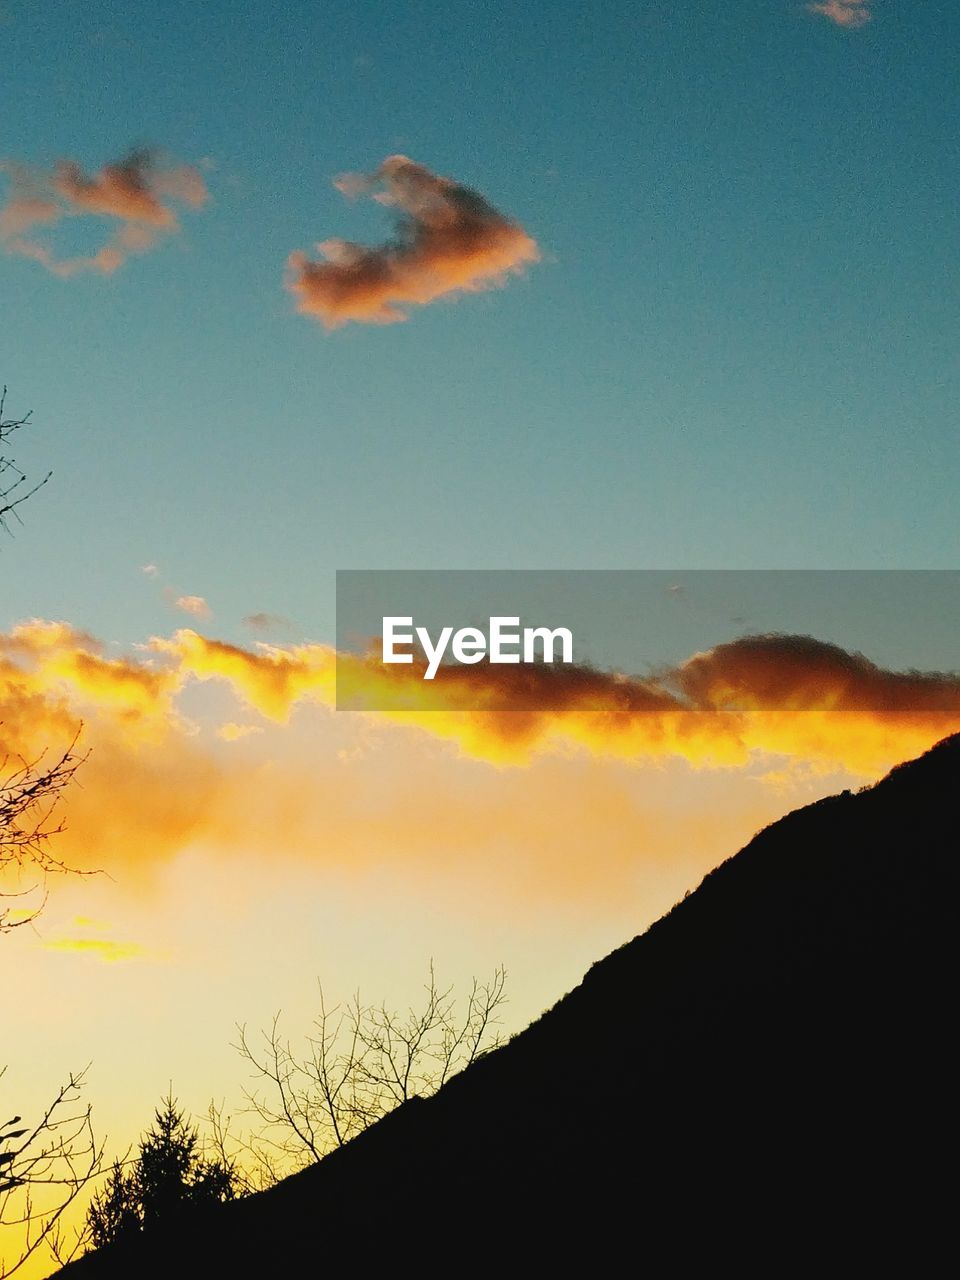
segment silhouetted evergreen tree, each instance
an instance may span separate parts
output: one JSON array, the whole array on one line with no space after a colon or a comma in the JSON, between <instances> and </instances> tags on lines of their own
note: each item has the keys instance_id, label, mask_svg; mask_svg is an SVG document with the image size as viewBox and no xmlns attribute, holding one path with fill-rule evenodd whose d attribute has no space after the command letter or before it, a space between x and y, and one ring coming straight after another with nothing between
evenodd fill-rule
<instances>
[{"instance_id":1,"label":"silhouetted evergreen tree","mask_svg":"<svg viewBox=\"0 0 960 1280\"><path fill-rule=\"evenodd\" d=\"M126 1239L139 1232L160 1228L168 1230L180 1223L186 1216L235 1198L237 1194L237 1181L232 1165L204 1156L197 1129L190 1127L172 1097L168 1096L155 1114L153 1127L140 1139L138 1158L127 1169L120 1160L115 1163L104 1189L94 1198L88 1211L88 1224L94 1249Z\"/></svg>"},{"instance_id":2,"label":"silhouetted evergreen tree","mask_svg":"<svg viewBox=\"0 0 960 1280\"><path fill-rule=\"evenodd\" d=\"M88 1211L88 1223L91 1233L92 1245L95 1249L119 1239L125 1239L142 1228L141 1214L134 1178L124 1172L123 1163L118 1160L114 1164L103 1190L95 1197Z\"/></svg>"}]
</instances>

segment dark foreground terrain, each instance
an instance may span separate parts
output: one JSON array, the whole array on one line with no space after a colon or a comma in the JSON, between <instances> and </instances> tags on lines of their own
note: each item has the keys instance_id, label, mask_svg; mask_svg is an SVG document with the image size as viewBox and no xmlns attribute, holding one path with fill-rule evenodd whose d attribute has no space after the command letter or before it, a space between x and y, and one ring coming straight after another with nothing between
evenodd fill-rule
<instances>
[{"instance_id":1,"label":"dark foreground terrain","mask_svg":"<svg viewBox=\"0 0 960 1280\"><path fill-rule=\"evenodd\" d=\"M313 1276L333 1266L358 1275L493 1271L509 1274L711 1274L718 1266L761 1274L871 1274L879 1264L911 1277L953 1268L957 1123L958 802L960 798L960 736L896 770L871 790L829 798L791 814L762 832L649 931L595 965L576 989L512 1042L456 1078L433 1099L408 1104L320 1164L261 1195L227 1206L202 1223L83 1259L61 1273L73 1278ZM937 1249L943 1258L935 1269L926 1258Z\"/></svg>"}]
</instances>

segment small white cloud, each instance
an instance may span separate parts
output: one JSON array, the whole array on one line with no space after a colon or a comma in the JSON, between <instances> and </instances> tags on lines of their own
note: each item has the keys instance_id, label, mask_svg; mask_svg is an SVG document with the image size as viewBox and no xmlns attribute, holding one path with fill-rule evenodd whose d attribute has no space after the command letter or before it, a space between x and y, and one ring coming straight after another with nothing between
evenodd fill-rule
<instances>
[{"instance_id":1,"label":"small white cloud","mask_svg":"<svg viewBox=\"0 0 960 1280\"><path fill-rule=\"evenodd\" d=\"M183 595L176 598L174 603L176 608L198 619L209 620L214 615L207 602L202 596L194 595Z\"/></svg>"},{"instance_id":2,"label":"small white cloud","mask_svg":"<svg viewBox=\"0 0 960 1280\"><path fill-rule=\"evenodd\" d=\"M294 625L288 618L263 611L245 616L242 621L244 626L253 631L262 633L278 630L290 630Z\"/></svg>"},{"instance_id":3,"label":"small white cloud","mask_svg":"<svg viewBox=\"0 0 960 1280\"><path fill-rule=\"evenodd\" d=\"M217 731L217 736L224 741L229 742L237 741L249 736L264 732L260 726L229 722L222 725Z\"/></svg>"}]
</instances>

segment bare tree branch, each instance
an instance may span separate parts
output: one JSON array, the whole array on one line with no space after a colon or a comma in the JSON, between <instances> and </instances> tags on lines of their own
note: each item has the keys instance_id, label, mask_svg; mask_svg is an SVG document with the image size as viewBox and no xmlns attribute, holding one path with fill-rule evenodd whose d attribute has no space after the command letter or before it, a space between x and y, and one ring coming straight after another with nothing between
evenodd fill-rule
<instances>
[{"instance_id":1,"label":"bare tree branch","mask_svg":"<svg viewBox=\"0 0 960 1280\"><path fill-rule=\"evenodd\" d=\"M264 1190L276 1184L285 1175L274 1151L254 1138L234 1133L232 1126L234 1118L226 1113L224 1101L218 1104L211 1100L206 1115L201 1118L207 1127L205 1151L222 1164L233 1168L239 1195L246 1195Z\"/></svg>"},{"instance_id":2,"label":"bare tree branch","mask_svg":"<svg viewBox=\"0 0 960 1280\"><path fill-rule=\"evenodd\" d=\"M0 875L29 868L40 873L41 885L25 889L0 891L0 899L23 898L36 893L48 875L57 873L94 874L69 867L52 853L49 841L64 830L64 823L54 815L63 793L86 756L77 751L79 730L69 747L47 763L43 754L31 760L9 754L0 759ZM46 901L45 887L40 902L16 920L10 920L11 907L0 905L0 934L30 922L40 914Z\"/></svg>"},{"instance_id":3,"label":"bare tree branch","mask_svg":"<svg viewBox=\"0 0 960 1280\"><path fill-rule=\"evenodd\" d=\"M20 1233L16 1256L0 1264L0 1279L13 1275L44 1245L52 1249L54 1257L76 1255L82 1242L68 1246L62 1231L61 1217L100 1170L104 1147L96 1141L92 1125L90 1105L81 1105L80 1097L87 1069L76 1075L71 1074L36 1122L23 1124L19 1115L0 1125L0 1228Z\"/></svg>"},{"instance_id":4,"label":"bare tree branch","mask_svg":"<svg viewBox=\"0 0 960 1280\"><path fill-rule=\"evenodd\" d=\"M53 472L49 472L39 481L30 486L27 476L16 464L13 458L4 453L4 447L11 438L30 423L31 411L19 418L5 418L5 407L7 389L5 385L0 393L0 529L8 533L10 516L20 519L18 508L50 479Z\"/></svg>"},{"instance_id":5,"label":"bare tree branch","mask_svg":"<svg viewBox=\"0 0 960 1280\"><path fill-rule=\"evenodd\" d=\"M342 1146L402 1102L433 1094L451 1077L500 1043L496 1030L501 1006L505 1003L505 969L498 967L489 983L473 982L464 1011L459 1014L452 988L440 989L431 962L422 1005L401 1014L384 1005L364 1004L357 993L347 1005L328 1007L320 986L320 1008L301 1053L281 1034L279 1012L257 1042L251 1043L244 1026L238 1026L238 1041L233 1046L253 1069L256 1085L245 1092L244 1114L255 1117L256 1132L251 1136L234 1139L233 1159L252 1161L258 1178L275 1178L318 1161L336 1147Z\"/></svg>"},{"instance_id":6,"label":"bare tree branch","mask_svg":"<svg viewBox=\"0 0 960 1280\"><path fill-rule=\"evenodd\" d=\"M65 1263L83 1247L84 1231L75 1232L77 1239L68 1243L61 1218L100 1169L104 1150L93 1134L90 1108L79 1101L86 1072L69 1076L36 1122L23 1124L18 1116L0 1125L0 1227L16 1237L15 1255L0 1259L0 1277L12 1276L45 1245L57 1262ZM80 729L66 750L48 760L44 754L31 758L11 751L0 757L0 876L18 875L28 868L39 875L39 884L0 891L0 934L36 919L46 902L46 878L53 873L73 870L52 853L49 841L64 829L54 812L84 757L76 751ZM6 417L6 386L0 393L0 531L9 532L10 517L20 520L19 507L51 478L49 473L33 485L6 450L10 442L31 422L30 412L18 418ZM14 913L10 900L33 900L32 908Z\"/></svg>"}]
</instances>

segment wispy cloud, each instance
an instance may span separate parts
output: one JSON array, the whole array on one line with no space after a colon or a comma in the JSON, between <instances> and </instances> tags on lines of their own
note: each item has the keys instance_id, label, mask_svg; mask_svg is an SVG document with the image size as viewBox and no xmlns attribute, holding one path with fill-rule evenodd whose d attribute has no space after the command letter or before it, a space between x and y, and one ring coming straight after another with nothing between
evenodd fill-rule
<instances>
[{"instance_id":1,"label":"wispy cloud","mask_svg":"<svg viewBox=\"0 0 960 1280\"><path fill-rule=\"evenodd\" d=\"M255 633L266 634L278 630L290 629L293 625L290 619L283 616L261 611L246 616L241 620L244 626Z\"/></svg>"},{"instance_id":2,"label":"wispy cloud","mask_svg":"<svg viewBox=\"0 0 960 1280\"><path fill-rule=\"evenodd\" d=\"M848 28L859 28L870 22L873 16L871 5L873 0L823 0L823 3L812 3L807 6L809 11L826 17L838 25Z\"/></svg>"},{"instance_id":3,"label":"wispy cloud","mask_svg":"<svg viewBox=\"0 0 960 1280\"><path fill-rule=\"evenodd\" d=\"M173 601L176 608L198 619L209 620L214 615L206 599L198 595L180 595Z\"/></svg>"},{"instance_id":4,"label":"wispy cloud","mask_svg":"<svg viewBox=\"0 0 960 1280\"><path fill-rule=\"evenodd\" d=\"M138 150L88 176L74 160L62 160L49 171L11 162L0 162L0 170L7 174L11 185L5 202L0 209L0 245L9 253L35 261L63 279L90 272L108 275L118 270L131 256L146 253L157 245L161 238L178 232L180 225L175 203L197 211L210 197L200 170L188 165L161 163L151 151ZM87 255L59 256L50 240L50 232L66 218L108 219L116 225L106 242Z\"/></svg>"},{"instance_id":5,"label":"wispy cloud","mask_svg":"<svg viewBox=\"0 0 960 1280\"><path fill-rule=\"evenodd\" d=\"M220 726L216 731L219 738L226 742L235 742L247 737L259 734L264 731L261 726L228 722Z\"/></svg>"},{"instance_id":6,"label":"wispy cloud","mask_svg":"<svg viewBox=\"0 0 960 1280\"><path fill-rule=\"evenodd\" d=\"M105 939L63 938L42 943L44 949L49 950L85 954L107 963L123 962L143 958L146 952L139 944L120 942Z\"/></svg>"},{"instance_id":7,"label":"wispy cloud","mask_svg":"<svg viewBox=\"0 0 960 1280\"><path fill-rule=\"evenodd\" d=\"M395 237L380 246L369 246L332 238L316 246L323 260L313 260L301 252L294 252L289 259L286 287L298 298L298 311L318 318L329 330L351 322L386 324L407 320L409 306L427 304L444 296L499 287L540 257L538 246L520 225L503 215L479 193L448 178L441 177L402 155L389 156L373 174L344 174L333 183L347 197L369 196L397 213Z\"/></svg>"},{"instance_id":8,"label":"wispy cloud","mask_svg":"<svg viewBox=\"0 0 960 1280\"><path fill-rule=\"evenodd\" d=\"M109 933L109 926L86 917L76 916L72 923L79 932L79 936L63 936L41 942L42 949L85 955L106 963L118 963L147 957L148 951L139 944L131 941L121 941L108 937L90 935Z\"/></svg>"}]
</instances>

